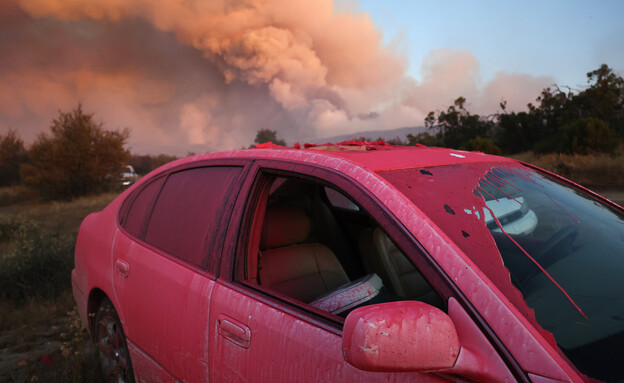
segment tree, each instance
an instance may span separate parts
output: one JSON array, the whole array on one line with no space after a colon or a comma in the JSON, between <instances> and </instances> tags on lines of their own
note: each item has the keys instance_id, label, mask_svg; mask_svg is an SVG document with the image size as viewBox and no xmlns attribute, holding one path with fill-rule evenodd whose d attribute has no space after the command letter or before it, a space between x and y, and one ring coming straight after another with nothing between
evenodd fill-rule
<instances>
[{"instance_id":1,"label":"tree","mask_svg":"<svg viewBox=\"0 0 624 383\"><path fill-rule=\"evenodd\" d=\"M602 64L598 69L587 73L587 80L591 87L578 94L576 102L585 109L584 117L592 117L600 119L607 123L619 134L620 138L624 138L624 79L613 72L606 64Z\"/></svg>"},{"instance_id":2,"label":"tree","mask_svg":"<svg viewBox=\"0 0 624 383\"><path fill-rule=\"evenodd\" d=\"M268 142L271 142L278 145L286 146L286 142L283 140L277 138L277 132L269 129L262 129L257 131L256 137L254 141L256 144L260 144Z\"/></svg>"},{"instance_id":3,"label":"tree","mask_svg":"<svg viewBox=\"0 0 624 383\"><path fill-rule=\"evenodd\" d=\"M498 145L507 153L514 153L530 150L540 153L558 152L563 153L590 153L595 152L612 153L624 137L624 79L613 72L607 65L603 64L598 69L587 73L588 88L581 91L564 86L554 85L543 90L536 100L536 105L528 104L528 112L506 113L504 102L501 106L504 112L497 116L497 121L495 138Z\"/></svg>"},{"instance_id":4,"label":"tree","mask_svg":"<svg viewBox=\"0 0 624 383\"><path fill-rule=\"evenodd\" d=\"M502 150L506 153L511 154L528 151L532 150L535 143L539 141L543 132L543 121L534 113L521 112L517 113L513 112L499 114L495 132L495 140Z\"/></svg>"},{"instance_id":5,"label":"tree","mask_svg":"<svg viewBox=\"0 0 624 383\"><path fill-rule=\"evenodd\" d=\"M58 117L52 121L50 128L51 136L40 134L28 152L30 162L22 166L21 175L24 182L39 189L44 197L54 199L68 199L103 190L112 182L116 182L121 170L130 158L130 154L124 147L129 136L129 130L115 131L104 130L102 122L96 124L92 114L85 114L80 103L77 108L67 113L60 111Z\"/></svg>"},{"instance_id":6,"label":"tree","mask_svg":"<svg viewBox=\"0 0 624 383\"><path fill-rule=\"evenodd\" d=\"M466 142L464 149L466 150L473 151L477 151L489 154L499 155L503 154L501 150L498 146L496 146L491 138L484 138L480 136L471 139Z\"/></svg>"},{"instance_id":7,"label":"tree","mask_svg":"<svg viewBox=\"0 0 624 383\"><path fill-rule=\"evenodd\" d=\"M441 140L436 135L432 135L428 132L422 132L415 135L409 134L406 137L408 146L416 146L417 144L421 144L427 146L441 146Z\"/></svg>"},{"instance_id":8,"label":"tree","mask_svg":"<svg viewBox=\"0 0 624 383\"><path fill-rule=\"evenodd\" d=\"M575 153L579 154L602 153L613 153L618 145L617 135L614 130L610 128L608 123L600 119L590 117L576 119L569 122L559 128L555 135L546 138L536 144L534 150L539 153L545 153L553 151L560 153Z\"/></svg>"},{"instance_id":9,"label":"tree","mask_svg":"<svg viewBox=\"0 0 624 383\"><path fill-rule=\"evenodd\" d=\"M27 160L27 153L25 149L23 141L15 130L11 130L4 136L0 135L0 186L8 186L16 184L20 181L20 176L19 172L20 166Z\"/></svg>"},{"instance_id":10,"label":"tree","mask_svg":"<svg viewBox=\"0 0 624 383\"><path fill-rule=\"evenodd\" d=\"M483 118L476 114L472 114L465 108L466 100L464 97L459 97L454 102L446 111L439 112L437 118L434 112L430 112L425 119L425 126L431 130L434 129L438 131L435 136L438 140L440 146L466 150L468 141L478 136L488 138L492 135L494 124L487 119ZM421 138L430 138L422 136Z\"/></svg>"}]
</instances>

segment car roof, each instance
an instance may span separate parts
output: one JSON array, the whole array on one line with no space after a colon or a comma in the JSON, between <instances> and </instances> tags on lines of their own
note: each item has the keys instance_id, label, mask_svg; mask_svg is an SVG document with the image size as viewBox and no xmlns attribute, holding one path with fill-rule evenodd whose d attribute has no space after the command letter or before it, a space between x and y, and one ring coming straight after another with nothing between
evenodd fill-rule
<instances>
[{"instance_id":1,"label":"car roof","mask_svg":"<svg viewBox=\"0 0 624 383\"><path fill-rule=\"evenodd\" d=\"M195 155L174 161L158 169L160 171L198 161L220 159L268 159L308 163L336 167L347 164L353 164L370 171L377 172L393 170L474 163L492 163L519 162L513 159L481 153L420 145L412 146L400 146L388 144L382 141L370 142L352 140L347 142L322 144L324 145L306 144L302 147L298 143L293 147L286 147L269 143L257 145L258 148L233 150Z\"/></svg>"},{"instance_id":2,"label":"car roof","mask_svg":"<svg viewBox=\"0 0 624 383\"><path fill-rule=\"evenodd\" d=\"M297 144L292 148L283 147L269 143L263 145L258 148L235 151L240 156L261 158L268 157L286 160L293 160L305 153L314 157L319 156L339 158L343 159L373 171L379 171L438 166L472 163L484 163L517 162L513 159L481 153L436 147L429 147L421 145L413 146L400 146L390 145L382 141L372 142L353 141L338 143L331 143L320 145L307 144L302 148Z\"/></svg>"},{"instance_id":3,"label":"car roof","mask_svg":"<svg viewBox=\"0 0 624 383\"><path fill-rule=\"evenodd\" d=\"M321 151L330 156L342 158L374 171L380 171L450 165L470 163L495 162L513 162L514 160L502 157L490 155L478 152L471 152L437 147L415 146L371 145L367 145L362 149L354 149L350 147L337 146L337 149L331 146L327 147L310 148L309 151Z\"/></svg>"}]
</instances>

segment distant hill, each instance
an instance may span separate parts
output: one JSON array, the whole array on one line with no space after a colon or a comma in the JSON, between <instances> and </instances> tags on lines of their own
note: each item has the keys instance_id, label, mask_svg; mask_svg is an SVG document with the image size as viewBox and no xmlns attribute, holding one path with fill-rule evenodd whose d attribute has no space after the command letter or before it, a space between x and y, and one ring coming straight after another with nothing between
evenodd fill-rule
<instances>
[{"instance_id":1,"label":"distant hill","mask_svg":"<svg viewBox=\"0 0 624 383\"><path fill-rule=\"evenodd\" d=\"M416 135L417 134L425 131L426 129L423 125L418 127L405 127L389 130L377 130L357 132L349 134L335 136L322 138L304 140L300 143L310 143L321 144L329 142L339 142L363 137L375 140L381 138L386 141L397 138L397 137L403 141L405 141L408 134Z\"/></svg>"}]
</instances>

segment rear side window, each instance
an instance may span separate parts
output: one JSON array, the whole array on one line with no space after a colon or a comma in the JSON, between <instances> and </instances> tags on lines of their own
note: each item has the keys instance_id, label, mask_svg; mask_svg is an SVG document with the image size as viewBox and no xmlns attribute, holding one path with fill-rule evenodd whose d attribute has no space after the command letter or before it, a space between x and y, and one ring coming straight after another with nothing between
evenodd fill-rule
<instances>
[{"instance_id":1,"label":"rear side window","mask_svg":"<svg viewBox=\"0 0 624 383\"><path fill-rule=\"evenodd\" d=\"M140 192L132 202L124 219L122 225L128 233L138 238L142 238L145 229L145 225L149 217L154 202L161 188L165 178L163 177L152 182L143 189Z\"/></svg>"},{"instance_id":2,"label":"rear side window","mask_svg":"<svg viewBox=\"0 0 624 383\"><path fill-rule=\"evenodd\" d=\"M145 241L182 259L198 266L207 265L206 253L217 233L234 182L241 171L241 167L207 167L187 170L172 174L168 178L158 197L146 231Z\"/></svg>"}]
</instances>

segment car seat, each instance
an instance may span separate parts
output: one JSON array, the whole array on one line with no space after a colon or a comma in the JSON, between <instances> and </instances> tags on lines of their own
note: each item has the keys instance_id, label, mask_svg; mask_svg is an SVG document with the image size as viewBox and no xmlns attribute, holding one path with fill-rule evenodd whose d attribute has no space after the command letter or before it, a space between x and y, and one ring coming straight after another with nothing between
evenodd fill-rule
<instances>
[{"instance_id":1,"label":"car seat","mask_svg":"<svg viewBox=\"0 0 624 383\"><path fill-rule=\"evenodd\" d=\"M301 243L308 238L310 231L310 221L302 209L297 207L279 205L268 207L265 215L260 244L259 271L259 283L263 286L307 303L322 295L350 282L343 268L335 255L327 246L316 243Z\"/></svg>"}]
</instances>

